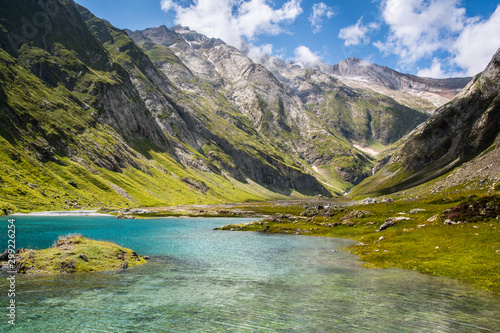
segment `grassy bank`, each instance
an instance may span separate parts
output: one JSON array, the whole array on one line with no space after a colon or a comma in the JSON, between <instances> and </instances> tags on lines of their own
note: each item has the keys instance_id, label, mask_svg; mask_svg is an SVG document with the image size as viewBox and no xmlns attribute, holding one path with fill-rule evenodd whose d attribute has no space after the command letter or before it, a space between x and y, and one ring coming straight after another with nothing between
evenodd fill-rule
<instances>
[{"instance_id":1,"label":"grassy bank","mask_svg":"<svg viewBox=\"0 0 500 333\"><path fill-rule=\"evenodd\" d=\"M73 273L125 269L129 267L143 264L147 261L131 250L117 245L113 243L88 239L78 235L71 235L73 236L61 237L51 248L40 250L22 250L16 254L16 264L19 273L34 274L44 274Z\"/></svg>"},{"instance_id":2,"label":"grassy bank","mask_svg":"<svg viewBox=\"0 0 500 333\"><path fill-rule=\"evenodd\" d=\"M427 274L450 277L490 291L500 295L500 222L498 218L500 203L500 195L486 197L474 194L462 195L456 193L417 199L400 199L393 202L382 202L344 207L310 206L299 214L276 214L271 218L244 225L229 225L221 228L227 230L243 230L274 233L348 238L357 240L358 244L347 250L359 255L365 266L372 268L387 268L394 267L418 271ZM380 228L384 223L391 226Z\"/></svg>"}]
</instances>

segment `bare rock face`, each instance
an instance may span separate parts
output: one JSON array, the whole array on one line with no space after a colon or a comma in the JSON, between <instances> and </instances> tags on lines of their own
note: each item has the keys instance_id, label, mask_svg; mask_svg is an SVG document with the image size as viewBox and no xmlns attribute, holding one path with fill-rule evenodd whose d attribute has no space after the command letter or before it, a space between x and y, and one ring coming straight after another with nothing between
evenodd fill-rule
<instances>
[{"instance_id":1,"label":"bare rock face","mask_svg":"<svg viewBox=\"0 0 500 333\"><path fill-rule=\"evenodd\" d=\"M438 166L444 166L457 159L457 163L467 160L491 145L499 134L500 126L500 51L499 49L483 73L476 76L466 88L450 103L437 110L435 114L419 129L418 129L400 149L397 159L402 160L407 170L415 171L432 163Z\"/></svg>"},{"instance_id":2,"label":"bare rock face","mask_svg":"<svg viewBox=\"0 0 500 333\"><path fill-rule=\"evenodd\" d=\"M416 102L411 104L397 101L391 96L382 94L371 86L355 86L350 82L346 82L331 73L330 67L324 64L312 66L308 68L292 63L288 63L271 56L262 58L263 65L271 71L276 77L293 91L314 114L351 141L363 144L374 141L385 145L394 143L428 118L427 111L433 107L429 102L422 102L426 107L418 107ZM403 96L412 101L416 99L408 96Z\"/></svg>"},{"instance_id":3,"label":"bare rock face","mask_svg":"<svg viewBox=\"0 0 500 333\"><path fill-rule=\"evenodd\" d=\"M175 31L160 27L138 32L127 32L145 51L160 50L163 54L156 63L161 72L147 59L131 64L135 67L134 84L151 113L155 115L155 120L165 132L205 154L208 160L201 160L193 157L185 147L173 142L176 157L184 164L202 171L218 173L227 172L237 179L250 178L257 183L297 189L304 187L325 195L329 194L318 181L303 171L298 164L291 167L279 156L271 156L261 148L253 147L253 152L247 151L249 147L256 145L243 138L254 132L251 114L244 112L252 108L238 108L237 97L232 99L226 95L228 85L236 96L242 89L244 94L255 96L245 88L238 90L236 82L251 82L258 87L259 83L255 77L245 80L244 71L256 65L238 51L219 40L211 39L182 27L175 27ZM213 145L220 150L218 154L213 151L203 151L207 144ZM204 194L209 190L206 186L193 186ZM237 133L227 132L232 126L236 125ZM264 75L269 73L263 68L259 66ZM242 115L248 117L249 123L243 120ZM138 49L134 53L142 53ZM134 44L130 48L138 47ZM227 156L222 159L221 154ZM107 29L116 29L108 26Z\"/></svg>"}]
</instances>

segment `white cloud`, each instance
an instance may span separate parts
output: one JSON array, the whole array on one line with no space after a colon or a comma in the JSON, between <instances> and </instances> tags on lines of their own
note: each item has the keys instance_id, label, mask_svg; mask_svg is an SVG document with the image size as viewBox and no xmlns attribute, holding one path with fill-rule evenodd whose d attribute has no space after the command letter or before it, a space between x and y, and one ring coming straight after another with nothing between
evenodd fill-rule
<instances>
[{"instance_id":1,"label":"white cloud","mask_svg":"<svg viewBox=\"0 0 500 333\"><path fill-rule=\"evenodd\" d=\"M311 26L313 27L313 33L317 33L321 30L324 18L330 19L335 13L333 9L325 4L321 2L320 3L314 4L313 7L313 11L309 17L309 21L311 22Z\"/></svg>"},{"instance_id":2,"label":"white cloud","mask_svg":"<svg viewBox=\"0 0 500 333\"><path fill-rule=\"evenodd\" d=\"M460 7L460 0L433 0L429 1L421 0L385 0L382 5L382 16L385 22L389 27L389 36L386 42L382 43L381 42L374 44L382 51L398 55L400 60L404 64L412 64L424 57L428 57L440 49L448 47L451 45L453 35L460 32L463 28L466 20L465 9Z\"/></svg>"},{"instance_id":3,"label":"white cloud","mask_svg":"<svg viewBox=\"0 0 500 333\"><path fill-rule=\"evenodd\" d=\"M460 67L468 75L473 75L484 69L494 53L500 46L500 4L488 20L477 17L468 18L461 0L382 0L382 17L389 28L389 34L385 41L378 41L373 44L384 53L397 55L400 63L406 70L415 68L418 61L429 60L436 57L436 52L440 54L442 61L434 61L430 67L419 72L428 75L450 76L458 73L456 66Z\"/></svg>"},{"instance_id":4,"label":"white cloud","mask_svg":"<svg viewBox=\"0 0 500 333\"><path fill-rule=\"evenodd\" d=\"M265 45L256 46L252 45L248 45L248 49L245 50L246 55L250 58L256 63L260 63L262 62L262 58L266 55L271 55L273 52L273 45L271 44L263 44Z\"/></svg>"},{"instance_id":5,"label":"white cloud","mask_svg":"<svg viewBox=\"0 0 500 333\"><path fill-rule=\"evenodd\" d=\"M497 50L500 46L500 4L488 20L479 20L475 18L470 20L453 45L454 53L454 61L457 65L466 70L467 75L474 75L482 71L487 65Z\"/></svg>"},{"instance_id":6,"label":"white cloud","mask_svg":"<svg viewBox=\"0 0 500 333\"><path fill-rule=\"evenodd\" d=\"M188 7L184 7L179 4L181 0L177 1L171 0L162 0L161 5L162 10L167 11L171 10L175 12L175 23L190 27L193 30L211 37L220 38L230 45L240 48L242 37L252 40L257 36L262 34L275 35L286 32L282 25L292 23L298 15L302 13L302 9L300 5L301 0L290 0L284 4L281 8L276 9L271 7L266 0L194 0L194 3Z\"/></svg>"},{"instance_id":7,"label":"white cloud","mask_svg":"<svg viewBox=\"0 0 500 333\"><path fill-rule=\"evenodd\" d=\"M437 58L432 59L432 64L430 68L423 69L418 71L417 74L419 76L424 77L441 78L446 77L446 76L442 68L442 66L441 61Z\"/></svg>"},{"instance_id":8,"label":"white cloud","mask_svg":"<svg viewBox=\"0 0 500 333\"><path fill-rule=\"evenodd\" d=\"M370 39L367 34L374 30L379 29L379 24L373 22L366 26L362 24L363 17L361 17L356 24L345 28L341 29L338 35L338 37L345 40L344 44L347 46L363 44L369 43Z\"/></svg>"},{"instance_id":9,"label":"white cloud","mask_svg":"<svg viewBox=\"0 0 500 333\"><path fill-rule=\"evenodd\" d=\"M304 46L299 46L294 50L295 56L295 61L304 65L313 65L318 63L321 62L321 58L315 53L312 52L308 47Z\"/></svg>"}]
</instances>

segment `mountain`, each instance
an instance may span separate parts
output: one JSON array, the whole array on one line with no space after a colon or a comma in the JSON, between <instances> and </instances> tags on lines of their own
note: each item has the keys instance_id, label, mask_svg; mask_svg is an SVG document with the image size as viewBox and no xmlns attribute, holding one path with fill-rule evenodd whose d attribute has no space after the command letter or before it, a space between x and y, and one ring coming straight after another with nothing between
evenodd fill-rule
<instances>
[{"instance_id":1,"label":"mountain","mask_svg":"<svg viewBox=\"0 0 500 333\"><path fill-rule=\"evenodd\" d=\"M314 66L316 69L304 67L293 63L288 63L271 56L266 56L261 60L263 65L267 68L282 82L291 88L317 117L324 120L331 127L342 133L348 139L363 146L378 145L391 145L428 118L428 111L434 107L428 101L420 101L416 102L417 98L406 96L413 103L402 103L386 92L381 92L367 87L348 85L339 78L327 73L328 65Z\"/></svg>"},{"instance_id":2,"label":"mountain","mask_svg":"<svg viewBox=\"0 0 500 333\"><path fill-rule=\"evenodd\" d=\"M372 177L368 178L355 190L353 194L368 193L386 193L408 188L425 183L451 171L449 183L454 186L463 185L469 180L479 177L488 177L488 169L497 170L494 156L498 157L498 141L500 130L500 48L483 72L479 74L458 94L454 100L437 109L429 119L405 138L400 146L392 155L387 157L387 164ZM475 170L475 172L467 175L463 175L463 170Z\"/></svg>"},{"instance_id":3,"label":"mountain","mask_svg":"<svg viewBox=\"0 0 500 333\"><path fill-rule=\"evenodd\" d=\"M210 38L180 26L169 29L163 26L139 31L120 30L70 0L25 1L20 2L2 1L0 8L0 204L0 210L22 210L149 206L275 199L321 195L326 197L341 193L371 175L375 161L365 146L383 148L394 143L427 118L431 103L402 98L398 99L372 89L351 86L330 73L284 63L287 70L278 71L253 61L240 51L218 39Z\"/></svg>"},{"instance_id":4,"label":"mountain","mask_svg":"<svg viewBox=\"0 0 500 333\"><path fill-rule=\"evenodd\" d=\"M217 39L209 38L179 25L168 30L165 26L127 33L154 60L156 65L177 85L190 94L196 94L197 98L210 99L214 94L222 97L238 112L251 122L253 128L271 144L292 157L307 170L330 188L338 192L350 187L349 183L357 183L370 174L372 160L359 150L337 130L331 127L312 113L297 95L286 85L281 82L263 66L255 63L237 49ZM158 49L167 50L181 62L173 65L166 55L163 59L157 52Z\"/></svg>"},{"instance_id":5,"label":"mountain","mask_svg":"<svg viewBox=\"0 0 500 333\"><path fill-rule=\"evenodd\" d=\"M0 205L17 209L34 209L44 207L59 209L85 207L158 205L255 200L278 198L295 193L331 195L321 183L303 170L303 166L264 139L252 126L250 122L219 94L213 95L209 103L179 89L164 75L124 32L97 18L73 2L52 0L44 2L25 1L20 4L3 1L0 9L1 25L0 99L1 135L0 159L2 165Z\"/></svg>"},{"instance_id":6,"label":"mountain","mask_svg":"<svg viewBox=\"0 0 500 333\"><path fill-rule=\"evenodd\" d=\"M391 89L416 94L427 92L434 93L449 98L454 97L459 91L465 87L471 79L470 77L460 78L453 78L439 79L419 77L413 75L400 73L384 66L380 66L358 58L352 57L340 62L339 64L331 66L324 66L323 70L331 75L349 79L368 82Z\"/></svg>"}]
</instances>

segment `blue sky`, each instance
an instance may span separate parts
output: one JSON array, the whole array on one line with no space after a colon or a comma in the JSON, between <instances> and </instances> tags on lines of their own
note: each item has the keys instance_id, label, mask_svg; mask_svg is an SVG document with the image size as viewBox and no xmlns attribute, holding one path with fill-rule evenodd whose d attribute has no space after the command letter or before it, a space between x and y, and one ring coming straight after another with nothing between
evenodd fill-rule
<instances>
[{"instance_id":1,"label":"blue sky","mask_svg":"<svg viewBox=\"0 0 500 333\"><path fill-rule=\"evenodd\" d=\"M483 70L500 45L500 3L495 0L354 0L347 1L307 0L113 0L75 0L97 16L106 19L119 28L137 30L164 24L168 27L181 24L211 37L217 37L240 49L242 38L250 47L250 56L257 61L262 54L271 54L286 60L298 61L305 64L320 61L330 64L335 64L348 57L357 57L404 72L423 76L442 77L474 75Z\"/></svg>"}]
</instances>

